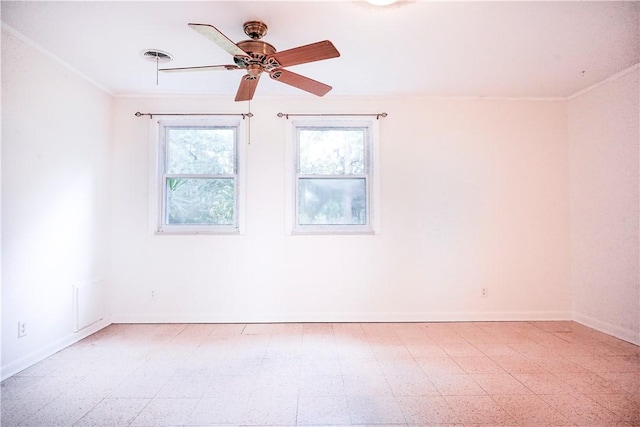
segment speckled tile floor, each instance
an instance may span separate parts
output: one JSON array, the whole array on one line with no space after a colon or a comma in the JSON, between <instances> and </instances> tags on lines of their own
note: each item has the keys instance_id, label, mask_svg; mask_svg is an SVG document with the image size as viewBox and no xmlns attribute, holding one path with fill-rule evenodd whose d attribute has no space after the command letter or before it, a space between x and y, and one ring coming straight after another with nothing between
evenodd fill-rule
<instances>
[{"instance_id":1,"label":"speckled tile floor","mask_svg":"<svg viewBox=\"0 0 640 427\"><path fill-rule=\"evenodd\" d=\"M115 324L1 382L1 426L143 426L292 425L508 426L640 426L640 348L573 322L465 322L451 323L172 324Z\"/></svg>"}]
</instances>

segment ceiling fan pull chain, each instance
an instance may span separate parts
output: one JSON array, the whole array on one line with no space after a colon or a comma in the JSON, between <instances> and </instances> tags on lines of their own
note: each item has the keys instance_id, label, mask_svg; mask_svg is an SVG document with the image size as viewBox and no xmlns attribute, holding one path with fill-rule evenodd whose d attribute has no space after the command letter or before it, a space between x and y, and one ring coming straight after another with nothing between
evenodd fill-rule
<instances>
[{"instance_id":1,"label":"ceiling fan pull chain","mask_svg":"<svg viewBox=\"0 0 640 427\"><path fill-rule=\"evenodd\" d=\"M156 56L156 86L159 86L159 58L160 57Z\"/></svg>"},{"instance_id":2,"label":"ceiling fan pull chain","mask_svg":"<svg viewBox=\"0 0 640 427\"><path fill-rule=\"evenodd\" d=\"M251 119L252 115L251 110L251 102L249 99L248 104L249 109L248 107L249 112L248 117L248 124L247 122L248 130L248 145L251 145Z\"/></svg>"}]
</instances>

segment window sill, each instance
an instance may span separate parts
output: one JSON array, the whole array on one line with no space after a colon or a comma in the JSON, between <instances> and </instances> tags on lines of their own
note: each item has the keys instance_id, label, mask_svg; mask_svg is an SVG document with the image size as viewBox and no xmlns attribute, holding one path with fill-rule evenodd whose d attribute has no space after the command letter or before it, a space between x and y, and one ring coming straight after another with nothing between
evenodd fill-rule
<instances>
[{"instance_id":1,"label":"window sill","mask_svg":"<svg viewBox=\"0 0 640 427\"><path fill-rule=\"evenodd\" d=\"M175 229L170 229L156 230L154 234L157 235L221 235L241 235L240 231L236 228L212 229Z\"/></svg>"},{"instance_id":2,"label":"window sill","mask_svg":"<svg viewBox=\"0 0 640 427\"><path fill-rule=\"evenodd\" d=\"M291 231L290 235L376 235L375 230L369 229L338 229L334 228L328 229L322 229L314 228L312 229L295 229Z\"/></svg>"}]
</instances>

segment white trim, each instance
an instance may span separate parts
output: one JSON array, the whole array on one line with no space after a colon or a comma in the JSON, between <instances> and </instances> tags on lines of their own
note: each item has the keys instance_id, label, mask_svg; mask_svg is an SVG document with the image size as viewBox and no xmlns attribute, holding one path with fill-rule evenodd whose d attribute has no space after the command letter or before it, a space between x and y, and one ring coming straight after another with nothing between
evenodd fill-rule
<instances>
[{"instance_id":1,"label":"white trim","mask_svg":"<svg viewBox=\"0 0 640 427\"><path fill-rule=\"evenodd\" d=\"M640 68L640 62L624 70L606 78L605 79L575 93L567 97L566 100L570 101L580 96L590 92L596 89L601 86L614 81Z\"/></svg>"},{"instance_id":2,"label":"white trim","mask_svg":"<svg viewBox=\"0 0 640 427\"><path fill-rule=\"evenodd\" d=\"M329 322L338 323L356 322L360 323L373 322L443 322L472 321L548 321L571 320L571 313L564 311L534 311L512 312L500 311L498 312L341 312L257 313L253 312L237 313L169 313L145 314L122 314L112 316L112 323L290 323L300 323Z\"/></svg>"},{"instance_id":3,"label":"white trim","mask_svg":"<svg viewBox=\"0 0 640 427\"><path fill-rule=\"evenodd\" d=\"M115 96L115 94L104 86L94 80L81 72L70 64L40 45L17 30L4 22L1 23L1 28L24 43L28 45L42 54L75 74L102 91L111 96Z\"/></svg>"},{"instance_id":4,"label":"white trim","mask_svg":"<svg viewBox=\"0 0 640 427\"><path fill-rule=\"evenodd\" d=\"M380 132L380 120L377 119L372 121L370 128L372 141L370 154L371 158L370 163L371 163L370 180L371 178L370 197L374 200L370 201L370 219L371 225L374 234L378 235L382 233L381 226L381 176L380 147L382 142Z\"/></svg>"},{"instance_id":5,"label":"white trim","mask_svg":"<svg viewBox=\"0 0 640 427\"><path fill-rule=\"evenodd\" d=\"M296 208L295 183L295 177L296 173L295 168L295 127L288 121L282 121L284 136L285 134L285 151L284 155L285 167L285 186L284 184L285 219L284 223L285 229L285 234L292 235L293 233L295 219L294 210Z\"/></svg>"},{"instance_id":6,"label":"white trim","mask_svg":"<svg viewBox=\"0 0 640 427\"><path fill-rule=\"evenodd\" d=\"M110 325L113 323L109 317L105 317L104 319L80 331L69 334L39 349L8 364L1 367L1 379L2 381L10 377L60 351L89 336Z\"/></svg>"},{"instance_id":7,"label":"white trim","mask_svg":"<svg viewBox=\"0 0 640 427\"><path fill-rule=\"evenodd\" d=\"M572 320L591 328L612 336L640 346L640 330L633 330L601 320L595 318L581 313L573 312Z\"/></svg>"},{"instance_id":8,"label":"white trim","mask_svg":"<svg viewBox=\"0 0 640 427\"><path fill-rule=\"evenodd\" d=\"M351 100L355 99L366 100L408 99L413 100L464 100L511 101L520 102L524 101L541 102L559 102L566 101L567 97L558 96L556 97L519 97L515 96L511 97L507 96L441 95L431 95L379 94L375 95L359 94L347 94L335 95L329 93L323 97L324 99L339 100ZM161 99L184 98L198 98L217 99L228 102L230 99L230 95L217 92L204 93L202 92L175 92L173 93L133 93L115 94L114 98L133 98L150 99L157 98ZM301 99L308 98L308 94L302 93L301 94L273 95L262 95L259 99L269 101L278 101L284 98L291 99Z\"/></svg>"}]
</instances>

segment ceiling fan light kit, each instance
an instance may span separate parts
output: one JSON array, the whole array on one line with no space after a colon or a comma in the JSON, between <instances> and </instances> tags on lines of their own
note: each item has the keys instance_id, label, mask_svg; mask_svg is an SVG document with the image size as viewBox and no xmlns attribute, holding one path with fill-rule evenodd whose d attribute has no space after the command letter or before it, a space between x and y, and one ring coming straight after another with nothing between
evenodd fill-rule
<instances>
[{"instance_id":1,"label":"ceiling fan light kit","mask_svg":"<svg viewBox=\"0 0 640 427\"><path fill-rule=\"evenodd\" d=\"M232 55L234 64L167 68L159 70L165 72L203 71L224 70L246 70L246 74L242 77L236 94L235 101L248 101L252 99L261 75L265 72L273 79L313 94L319 96L323 96L331 90L331 86L325 84L287 70L286 67L338 57L341 55L333 44L327 40L278 52L274 46L260 39L266 35L268 28L266 24L260 21L249 21L244 23L243 28L245 33L250 39L234 43L213 25L193 23L188 24L190 28L207 38Z\"/></svg>"}]
</instances>

